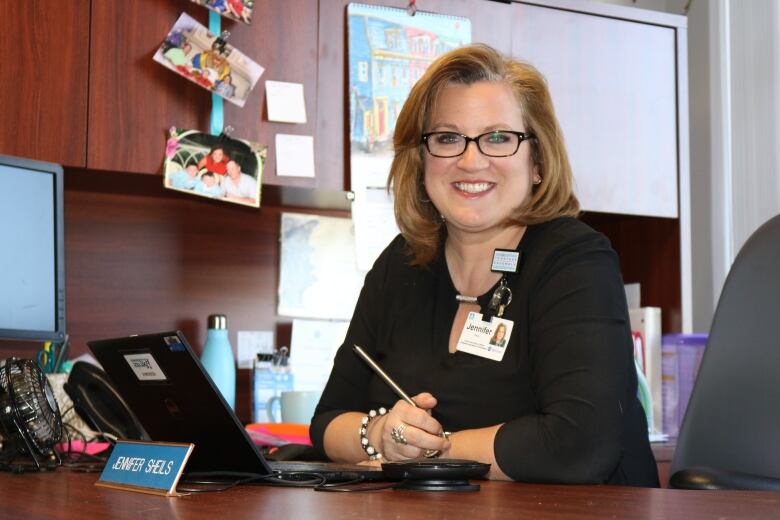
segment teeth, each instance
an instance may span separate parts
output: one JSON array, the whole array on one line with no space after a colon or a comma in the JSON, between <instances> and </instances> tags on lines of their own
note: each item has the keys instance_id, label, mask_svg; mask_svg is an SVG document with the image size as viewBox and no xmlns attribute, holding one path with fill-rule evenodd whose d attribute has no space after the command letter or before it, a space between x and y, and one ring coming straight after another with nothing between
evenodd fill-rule
<instances>
[{"instance_id":1,"label":"teeth","mask_svg":"<svg viewBox=\"0 0 780 520\"><path fill-rule=\"evenodd\" d=\"M460 182L454 184L457 189L470 193L478 193L483 192L489 189L493 186L493 183L489 183L485 182L481 183L468 183Z\"/></svg>"}]
</instances>

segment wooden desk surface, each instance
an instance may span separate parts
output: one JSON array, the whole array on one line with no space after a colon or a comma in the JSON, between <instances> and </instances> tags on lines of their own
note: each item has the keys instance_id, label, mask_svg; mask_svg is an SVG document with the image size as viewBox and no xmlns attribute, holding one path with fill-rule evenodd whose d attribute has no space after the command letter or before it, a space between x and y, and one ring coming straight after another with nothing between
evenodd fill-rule
<instances>
[{"instance_id":1,"label":"wooden desk surface","mask_svg":"<svg viewBox=\"0 0 780 520\"><path fill-rule=\"evenodd\" d=\"M543 519L575 518L580 519L623 518L630 519L764 519L780 517L780 492L690 491L599 486L569 486L533 485L503 482L481 482L482 488L477 492L444 493L385 490L359 493L324 493L311 490L262 486L240 486L221 493L207 493L175 498L168 498L96 487L97 474L74 473L62 469L58 472L16 475L0 473L0 519L145 519L206 519L233 520L254 519L302 520L313 519L397 520L438 519L481 520L518 518Z\"/></svg>"}]
</instances>

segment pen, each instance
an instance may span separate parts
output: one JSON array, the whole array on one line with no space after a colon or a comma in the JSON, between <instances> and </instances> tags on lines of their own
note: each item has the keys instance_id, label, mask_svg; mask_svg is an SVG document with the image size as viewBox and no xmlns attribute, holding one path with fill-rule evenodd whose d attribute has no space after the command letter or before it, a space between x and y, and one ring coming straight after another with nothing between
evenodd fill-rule
<instances>
[{"instance_id":1,"label":"pen","mask_svg":"<svg viewBox=\"0 0 780 520\"><path fill-rule=\"evenodd\" d=\"M396 393L399 397L412 406L416 408L420 408L416 404L390 377L360 346L353 344L353 351L366 362L372 370L384 380ZM435 457L439 455L439 450L432 450L425 450L424 455L427 458ZM449 440L451 433L447 431L442 431L439 436Z\"/></svg>"},{"instance_id":2,"label":"pen","mask_svg":"<svg viewBox=\"0 0 780 520\"><path fill-rule=\"evenodd\" d=\"M352 349L374 370L374 372L378 375L394 390L399 397L412 406L416 408L418 407L414 401L399 387L369 355L359 346L355 344Z\"/></svg>"},{"instance_id":3,"label":"pen","mask_svg":"<svg viewBox=\"0 0 780 520\"><path fill-rule=\"evenodd\" d=\"M69 345L69 336L70 335L66 334L63 342L60 346L60 348L54 364L53 373L57 373L59 371L63 361L67 358L67 352Z\"/></svg>"}]
</instances>

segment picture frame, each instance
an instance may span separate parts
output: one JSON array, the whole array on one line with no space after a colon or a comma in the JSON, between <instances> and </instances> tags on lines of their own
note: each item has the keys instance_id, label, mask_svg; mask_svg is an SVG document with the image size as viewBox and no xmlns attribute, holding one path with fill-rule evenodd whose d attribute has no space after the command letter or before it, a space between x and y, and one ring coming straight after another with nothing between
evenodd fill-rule
<instances>
[{"instance_id":1,"label":"picture frame","mask_svg":"<svg viewBox=\"0 0 780 520\"><path fill-rule=\"evenodd\" d=\"M170 70L234 104L243 107L250 93L264 71L262 67L220 37L213 34L205 27L184 12L171 29L154 55L153 59Z\"/></svg>"},{"instance_id":2,"label":"picture frame","mask_svg":"<svg viewBox=\"0 0 780 520\"><path fill-rule=\"evenodd\" d=\"M216 136L194 130L171 127L166 145L164 167L164 187L170 189L202 197L254 207L260 207L263 168L267 154L267 146L242 139L235 139L225 135Z\"/></svg>"}]
</instances>

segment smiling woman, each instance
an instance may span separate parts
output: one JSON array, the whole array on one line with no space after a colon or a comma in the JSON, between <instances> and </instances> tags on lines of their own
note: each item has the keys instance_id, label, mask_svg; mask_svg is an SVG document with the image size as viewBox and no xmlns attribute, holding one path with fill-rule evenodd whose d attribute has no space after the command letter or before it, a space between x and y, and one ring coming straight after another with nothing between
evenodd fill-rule
<instances>
[{"instance_id":1,"label":"smiling woman","mask_svg":"<svg viewBox=\"0 0 780 520\"><path fill-rule=\"evenodd\" d=\"M598 483L658 486L656 467L648 442L645 416L637 398L637 383L626 302L617 257L606 238L575 218L580 208L572 190L572 173L545 79L534 67L506 58L483 44L454 50L435 61L414 87L397 121L394 138L395 154L389 180L395 195L395 216L402 233L386 248L367 276L345 340L336 357L331 375L310 428L315 446L334 461L403 460L437 452L448 458L470 459L491 464L490 478L537 482ZM396 399L392 391L352 354L352 344L361 345L413 398L417 407Z\"/></svg>"}]
</instances>

